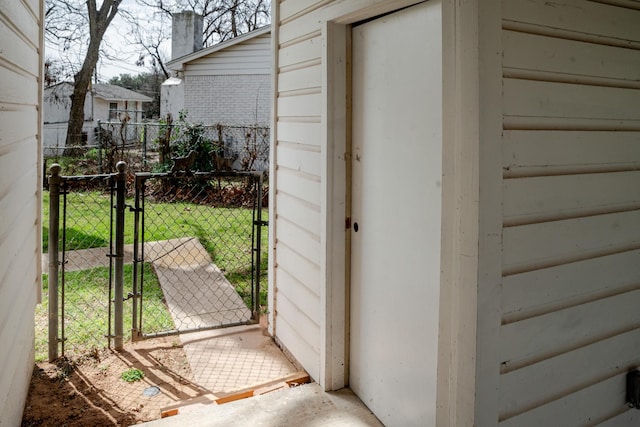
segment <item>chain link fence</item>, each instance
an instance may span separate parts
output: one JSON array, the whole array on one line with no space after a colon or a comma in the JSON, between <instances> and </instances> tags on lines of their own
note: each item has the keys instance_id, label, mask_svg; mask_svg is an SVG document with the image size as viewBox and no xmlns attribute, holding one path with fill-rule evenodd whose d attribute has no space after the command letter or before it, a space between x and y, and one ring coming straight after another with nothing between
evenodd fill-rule
<instances>
[{"instance_id":1,"label":"chain link fence","mask_svg":"<svg viewBox=\"0 0 640 427\"><path fill-rule=\"evenodd\" d=\"M139 239L138 278L132 293L140 292L141 298L138 331L142 337L161 333L175 333L257 322L260 307L266 305L266 248L260 244L263 239L266 243L267 236L263 221L267 214L262 209L262 182L260 174L200 174L176 176L168 174L136 174L136 206L139 213L137 234ZM165 311L155 311L148 308L148 281L143 265L151 265L162 288L171 319L167 319Z\"/></svg>"},{"instance_id":2,"label":"chain link fence","mask_svg":"<svg viewBox=\"0 0 640 427\"><path fill-rule=\"evenodd\" d=\"M249 126L226 124L207 126L179 121L175 123L170 120L165 120L157 122L98 121L95 127L86 126L82 136L83 146L65 147L66 131L66 123L44 125L44 156L48 164L61 163L69 175L114 173L117 161L125 161L132 172L146 171L165 172L172 167L172 158L184 156L193 150L197 153L198 159L195 170L206 172L217 169L213 153L225 160L227 168L239 171L267 171L269 161L269 147L270 129L265 126Z\"/></svg>"},{"instance_id":3,"label":"chain link fence","mask_svg":"<svg viewBox=\"0 0 640 427\"><path fill-rule=\"evenodd\" d=\"M65 178L60 182L59 216L58 249L59 275L54 279L59 283L57 295L58 309L57 336L61 338L59 344L62 354L75 358L104 347L109 330L109 306L111 283L110 267L112 216L112 201L113 182L108 175L83 177L81 179ZM46 298L36 314L36 360L45 360L47 353L47 333L49 298ZM49 263L48 236L51 231L45 224L44 233L44 261ZM45 220L50 216L50 192L44 192ZM52 278L45 274L44 281L44 295L48 296L48 288Z\"/></svg>"},{"instance_id":4,"label":"chain link fence","mask_svg":"<svg viewBox=\"0 0 640 427\"><path fill-rule=\"evenodd\" d=\"M57 353L75 360L108 347L114 337L114 320L118 269L113 267L118 255L116 210L122 212L124 225L121 237L123 244L121 260L123 283L123 328L126 340L152 335L256 322L262 305L266 305L266 246L260 243L267 240L266 214L261 205L266 197L260 173L223 172L215 174L199 173L146 173L120 176L123 183L122 202L115 194L114 174L50 177L51 191L44 191L44 263L52 261L56 268L55 276L44 275L44 301L36 311L36 361L45 360L52 341ZM51 232L58 247L57 255L49 253L49 237ZM57 308L52 332L50 305ZM58 292L49 293L49 284ZM136 198L136 183L140 192ZM53 216L57 225L49 222ZM57 338L49 340L48 333Z\"/></svg>"}]
</instances>

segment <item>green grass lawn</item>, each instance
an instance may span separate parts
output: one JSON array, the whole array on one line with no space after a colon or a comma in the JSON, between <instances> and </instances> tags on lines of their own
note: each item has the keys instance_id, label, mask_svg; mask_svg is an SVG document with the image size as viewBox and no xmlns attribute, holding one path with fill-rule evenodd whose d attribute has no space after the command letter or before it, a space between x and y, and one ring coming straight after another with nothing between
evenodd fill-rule
<instances>
[{"instance_id":1,"label":"green grass lawn","mask_svg":"<svg viewBox=\"0 0 640 427\"><path fill-rule=\"evenodd\" d=\"M89 353L95 348L100 349L106 346L106 336L108 332L108 301L109 271L105 266L87 270L67 272L65 276L65 353L78 356ZM150 264L144 264L145 274L145 302L142 315L146 318L145 327L150 333L173 329L173 321L164 302L164 296L157 279ZM37 327L35 340L36 362L46 360L48 356L48 275L43 275L43 302L36 307L35 319ZM127 300L124 305L124 322L125 340L131 340L130 332L132 327L131 302ZM125 289L131 289L132 265L124 265Z\"/></svg>"}]
</instances>

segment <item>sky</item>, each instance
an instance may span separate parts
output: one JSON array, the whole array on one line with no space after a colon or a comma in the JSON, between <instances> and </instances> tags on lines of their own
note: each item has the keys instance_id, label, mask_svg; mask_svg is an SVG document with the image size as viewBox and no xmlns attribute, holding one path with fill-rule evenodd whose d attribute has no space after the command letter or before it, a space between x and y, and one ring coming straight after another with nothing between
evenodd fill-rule
<instances>
[{"instance_id":1,"label":"sky","mask_svg":"<svg viewBox=\"0 0 640 427\"><path fill-rule=\"evenodd\" d=\"M124 74L136 75L141 73L150 71L150 66L140 67L134 65L140 53L140 47L131 45L130 24L124 21L121 16L116 16L105 34L101 47L111 52L111 58L102 58L98 61L97 68L98 79L104 83L111 78ZM147 10L130 0L120 6L138 18L142 28L150 28L156 25L162 25L168 35L171 29L170 21L166 19L161 23L159 17L155 17ZM81 64L83 58L81 52L62 52L61 46L45 41L45 59L57 59L69 55L72 61ZM171 44L169 39L163 43L162 50L168 61L170 55Z\"/></svg>"}]
</instances>

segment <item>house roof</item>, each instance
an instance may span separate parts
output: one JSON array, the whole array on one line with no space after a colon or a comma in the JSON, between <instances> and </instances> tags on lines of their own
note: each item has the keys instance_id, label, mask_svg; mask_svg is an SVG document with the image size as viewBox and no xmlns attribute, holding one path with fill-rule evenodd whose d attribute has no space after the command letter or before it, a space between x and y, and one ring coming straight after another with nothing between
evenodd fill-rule
<instances>
[{"instance_id":1,"label":"house roof","mask_svg":"<svg viewBox=\"0 0 640 427\"><path fill-rule=\"evenodd\" d=\"M107 101L129 101L152 102L152 98L134 91L119 86L108 84L92 84L91 89L95 97L103 99ZM63 82L45 89L45 97L47 92L53 93L62 89L64 95L71 95L73 88L73 84L70 82Z\"/></svg>"},{"instance_id":2,"label":"house roof","mask_svg":"<svg viewBox=\"0 0 640 427\"><path fill-rule=\"evenodd\" d=\"M92 88L94 92L94 96L110 101L129 101L152 102L152 98L134 91L127 89L123 87L109 84L94 84Z\"/></svg>"},{"instance_id":3,"label":"house roof","mask_svg":"<svg viewBox=\"0 0 640 427\"><path fill-rule=\"evenodd\" d=\"M167 66L173 70L180 70L185 64L205 56L222 50L241 43L251 39L257 37L270 33L271 28L270 24L260 28L217 44L180 57L166 63Z\"/></svg>"}]
</instances>

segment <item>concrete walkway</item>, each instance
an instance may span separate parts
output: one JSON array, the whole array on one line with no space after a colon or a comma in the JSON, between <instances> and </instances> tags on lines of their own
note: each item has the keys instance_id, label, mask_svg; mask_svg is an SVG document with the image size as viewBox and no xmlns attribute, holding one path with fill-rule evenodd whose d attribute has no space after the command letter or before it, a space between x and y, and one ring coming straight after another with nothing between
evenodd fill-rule
<instances>
[{"instance_id":1,"label":"concrete walkway","mask_svg":"<svg viewBox=\"0 0 640 427\"><path fill-rule=\"evenodd\" d=\"M180 427L184 426L197 427L273 426L294 427L303 426L308 427L323 426L384 426L349 388L334 392L323 392L317 384L313 383L232 402L221 405L208 405L188 413L140 424L147 427Z\"/></svg>"},{"instance_id":2,"label":"concrete walkway","mask_svg":"<svg viewBox=\"0 0 640 427\"><path fill-rule=\"evenodd\" d=\"M183 238L145 243L145 259L152 263L165 297L169 311L172 315L175 327L179 331L191 329L214 327L243 322L248 322L251 318L251 313L233 286L226 278L223 273L212 261L208 253L196 237Z\"/></svg>"}]
</instances>

